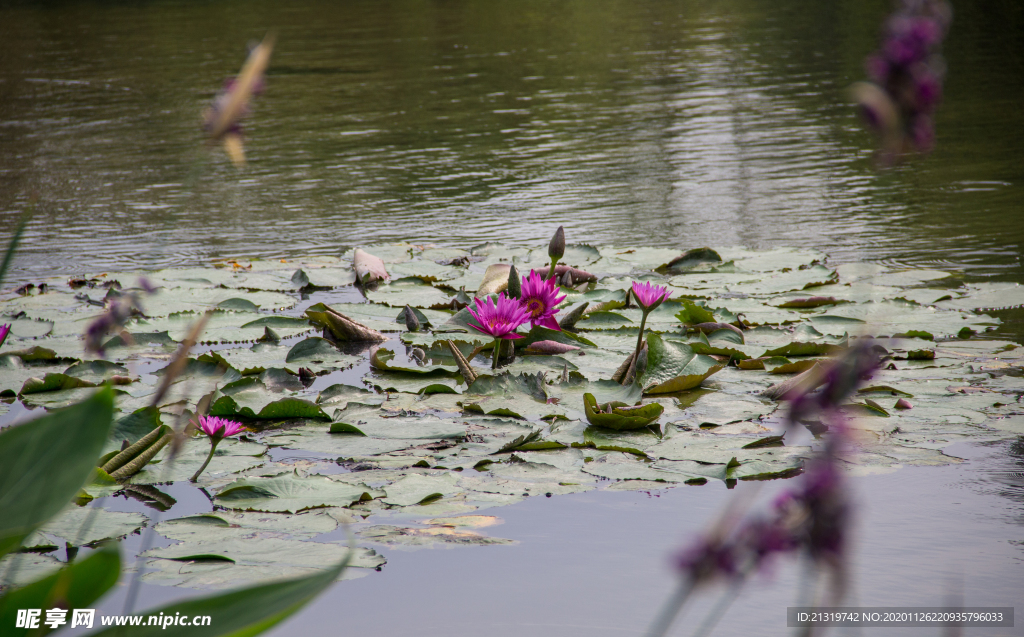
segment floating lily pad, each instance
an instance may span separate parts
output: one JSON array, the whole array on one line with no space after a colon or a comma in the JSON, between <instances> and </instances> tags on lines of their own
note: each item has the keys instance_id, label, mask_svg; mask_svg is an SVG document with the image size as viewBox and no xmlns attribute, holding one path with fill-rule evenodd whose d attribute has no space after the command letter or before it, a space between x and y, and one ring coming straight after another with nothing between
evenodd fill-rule
<instances>
[{"instance_id":1,"label":"floating lily pad","mask_svg":"<svg viewBox=\"0 0 1024 637\"><path fill-rule=\"evenodd\" d=\"M594 425L611 429L622 430L638 429L650 425L660 417L664 409L659 403L640 404L634 405L617 401L599 404L592 394L586 393L584 397L584 407L588 421Z\"/></svg>"},{"instance_id":2,"label":"floating lily pad","mask_svg":"<svg viewBox=\"0 0 1024 637\"><path fill-rule=\"evenodd\" d=\"M647 370L637 379L646 393L671 393L697 387L707 378L725 367L712 358L695 353L689 346L664 340L658 333L652 333L647 339L649 349Z\"/></svg>"},{"instance_id":3,"label":"floating lily pad","mask_svg":"<svg viewBox=\"0 0 1024 637\"><path fill-rule=\"evenodd\" d=\"M353 485L335 481L323 476L312 476L304 478L289 473L280 476L242 478L227 485L216 494L214 499L219 505L230 509L297 513L304 510L332 506L347 506L364 498L372 498L373 489L362 485Z\"/></svg>"}]
</instances>

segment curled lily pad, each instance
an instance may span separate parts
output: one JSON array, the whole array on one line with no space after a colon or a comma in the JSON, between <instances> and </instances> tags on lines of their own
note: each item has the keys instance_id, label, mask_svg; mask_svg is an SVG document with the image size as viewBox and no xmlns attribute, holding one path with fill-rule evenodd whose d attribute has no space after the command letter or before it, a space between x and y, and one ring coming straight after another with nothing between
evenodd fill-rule
<instances>
[{"instance_id":1,"label":"curled lily pad","mask_svg":"<svg viewBox=\"0 0 1024 637\"><path fill-rule=\"evenodd\" d=\"M96 387L95 383L77 377L59 373L48 373L42 378L31 378L26 380L19 393L22 394L27 394L56 391L77 388L81 388Z\"/></svg>"},{"instance_id":2,"label":"curled lily pad","mask_svg":"<svg viewBox=\"0 0 1024 637\"><path fill-rule=\"evenodd\" d=\"M635 405L614 401L599 405L593 394L588 393L584 395L584 406L587 419L591 424L611 429L622 430L638 429L648 426L660 417L665 409L659 403L653 402L646 405L639 404Z\"/></svg>"},{"instance_id":3,"label":"curled lily pad","mask_svg":"<svg viewBox=\"0 0 1024 637\"><path fill-rule=\"evenodd\" d=\"M694 325L704 323L715 323L715 318L713 313L706 308L696 304L695 302L688 299L681 299L680 302L684 308L674 315L679 321L685 325Z\"/></svg>"},{"instance_id":4,"label":"curled lily pad","mask_svg":"<svg viewBox=\"0 0 1024 637\"><path fill-rule=\"evenodd\" d=\"M719 253L713 249L708 247L692 248L656 269L660 273L676 273L691 269L702 264L711 263L721 263L723 260Z\"/></svg>"},{"instance_id":5,"label":"curled lily pad","mask_svg":"<svg viewBox=\"0 0 1024 637\"><path fill-rule=\"evenodd\" d=\"M383 260L361 249L357 248L353 256L353 265L358 281L364 284L390 280L390 277L385 267Z\"/></svg>"},{"instance_id":6,"label":"curled lily pad","mask_svg":"<svg viewBox=\"0 0 1024 637\"><path fill-rule=\"evenodd\" d=\"M511 264L497 263L488 266L484 274L483 279L477 291L477 297L482 298L492 294L497 294L503 291L507 288L509 275L511 268Z\"/></svg>"},{"instance_id":7,"label":"curled lily pad","mask_svg":"<svg viewBox=\"0 0 1024 637\"><path fill-rule=\"evenodd\" d=\"M388 338L378 331L370 328L321 303L318 303L306 309L305 313L309 318L314 323L330 331L337 340L359 342L385 342Z\"/></svg>"},{"instance_id":8,"label":"curled lily pad","mask_svg":"<svg viewBox=\"0 0 1024 637\"><path fill-rule=\"evenodd\" d=\"M395 360L395 352L387 348L382 347L377 349L371 354L370 363L373 368L384 371L392 371L416 374L447 373L453 374L458 372L457 366L452 365L441 365L433 364L417 365L413 360L406 364L402 364Z\"/></svg>"}]
</instances>

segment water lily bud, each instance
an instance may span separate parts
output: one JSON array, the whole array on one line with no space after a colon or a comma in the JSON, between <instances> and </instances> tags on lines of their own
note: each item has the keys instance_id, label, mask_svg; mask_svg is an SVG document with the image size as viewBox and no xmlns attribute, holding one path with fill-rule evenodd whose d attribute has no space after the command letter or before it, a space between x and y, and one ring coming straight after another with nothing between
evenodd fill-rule
<instances>
[{"instance_id":1,"label":"water lily bud","mask_svg":"<svg viewBox=\"0 0 1024 637\"><path fill-rule=\"evenodd\" d=\"M424 362L426 359L426 355L423 349L417 347L412 349L411 353L411 357L420 362Z\"/></svg>"},{"instance_id":2,"label":"water lily bud","mask_svg":"<svg viewBox=\"0 0 1024 637\"><path fill-rule=\"evenodd\" d=\"M570 271L566 271L564 275L562 280L561 285L565 287L572 287L573 281Z\"/></svg>"},{"instance_id":3,"label":"water lily bud","mask_svg":"<svg viewBox=\"0 0 1024 637\"><path fill-rule=\"evenodd\" d=\"M414 332L420 330L421 324L412 307L408 305L405 308L405 322L408 330Z\"/></svg>"},{"instance_id":4,"label":"water lily bud","mask_svg":"<svg viewBox=\"0 0 1024 637\"><path fill-rule=\"evenodd\" d=\"M520 275L514 263L510 268L508 279L507 291L507 295L509 298L518 299L522 297L522 283Z\"/></svg>"},{"instance_id":5,"label":"water lily bud","mask_svg":"<svg viewBox=\"0 0 1024 637\"><path fill-rule=\"evenodd\" d=\"M563 257L565 250L565 236L563 227L561 225L555 233L549 244L548 254L551 259L560 259Z\"/></svg>"}]
</instances>

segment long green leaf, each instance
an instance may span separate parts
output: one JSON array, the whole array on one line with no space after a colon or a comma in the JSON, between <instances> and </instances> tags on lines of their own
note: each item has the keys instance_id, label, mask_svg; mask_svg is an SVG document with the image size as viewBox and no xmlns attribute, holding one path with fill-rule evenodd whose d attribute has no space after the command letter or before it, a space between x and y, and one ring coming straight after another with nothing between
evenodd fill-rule
<instances>
[{"instance_id":1,"label":"long green leaf","mask_svg":"<svg viewBox=\"0 0 1024 637\"><path fill-rule=\"evenodd\" d=\"M192 619L198 616L210 616L209 626L159 626L111 627L91 637L143 637L151 635L165 637L247 637L264 632L300 609L331 585L347 566L352 556L351 550L348 556L339 564L332 568L309 576L239 589L225 593L186 601L146 612L147 616L160 615L174 617L178 615Z\"/></svg>"},{"instance_id":2,"label":"long green leaf","mask_svg":"<svg viewBox=\"0 0 1024 637\"><path fill-rule=\"evenodd\" d=\"M10 241L8 248L0 265L0 282L1 284L12 260L18 244L24 232L29 218L29 214L24 214L21 218Z\"/></svg>"},{"instance_id":3,"label":"long green leaf","mask_svg":"<svg viewBox=\"0 0 1024 637\"><path fill-rule=\"evenodd\" d=\"M12 427L0 433L0 514L0 556L17 548L28 533L64 508L79 491L95 468L112 425L113 407L113 390L107 387L80 403L27 423Z\"/></svg>"},{"instance_id":4,"label":"long green leaf","mask_svg":"<svg viewBox=\"0 0 1024 637\"><path fill-rule=\"evenodd\" d=\"M37 581L12 591L0 598L0 626L4 627L4 635L42 635L50 632L48 627L40 622L39 628L34 630L15 628L18 609L50 609L59 601L69 609L88 608L117 582L121 568L119 552L116 544L111 544L68 566Z\"/></svg>"}]
</instances>

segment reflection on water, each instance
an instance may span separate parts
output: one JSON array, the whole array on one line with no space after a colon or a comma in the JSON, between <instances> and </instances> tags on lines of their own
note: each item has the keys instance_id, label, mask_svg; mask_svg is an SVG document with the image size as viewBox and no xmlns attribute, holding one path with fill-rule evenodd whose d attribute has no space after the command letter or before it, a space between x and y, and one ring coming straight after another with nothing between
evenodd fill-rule
<instances>
[{"instance_id":1,"label":"reflection on water","mask_svg":"<svg viewBox=\"0 0 1024 637\"><path fill-rule=\"evenodd\" d=\"M339 254L343 246L385 239L470 245L490 239L545 242L554 227L565 223L571 240L621 244L815 246L841 259L864 258L956 268L1020 279L1019 252L1024 239L1019 207L1024 163L1018 161L1024 133L1020 3L960 5L946 50L949 67L946 101L939 114L940 149L925 160L881 175L872 168L869 141L846 103L845 86L862 77L861 60L872 48L888 2L790 0L783 7L746 0L635 3L619 0L497 3L453 2L193 2L4 4L0 12L0 232L7 235L33 192L40 200L13 276L18 279L85 270L207 262L210 258ZM264 95L247 127L249 167L237 172L220 152L203 146L197 113L244 57L243 43L261 37L269 26L278 29L278 43Z\"/></svg>"}]
</instances>

